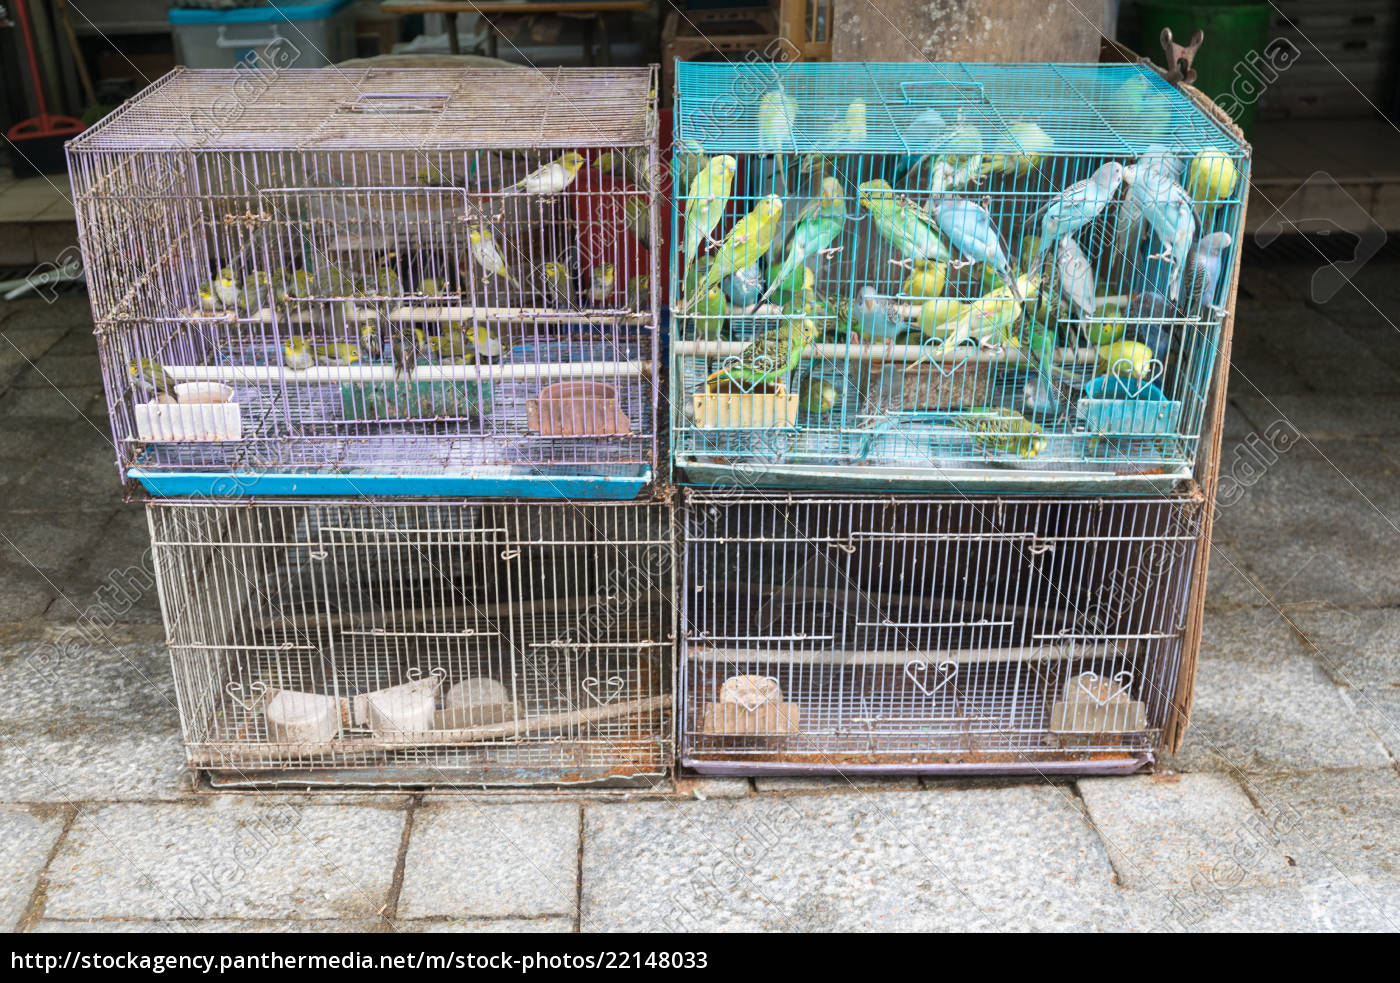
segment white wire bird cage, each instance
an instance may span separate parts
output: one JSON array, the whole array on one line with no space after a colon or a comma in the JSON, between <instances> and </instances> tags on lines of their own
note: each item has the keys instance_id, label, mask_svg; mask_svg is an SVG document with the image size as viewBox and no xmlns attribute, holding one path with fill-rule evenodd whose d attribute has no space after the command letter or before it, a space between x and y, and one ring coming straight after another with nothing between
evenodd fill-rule
<instances>
[{"instance_id":1,"label":"white wire bird cage","mask_svg":"<svg viewBox=\"0 0 1400 983\"><path fill-rule=\"evenodd\" d=\"M670 506L645 503L497 504L490 502L286 502L251 506L164 499L148 504L154 558L189 766L220 784L526 785L653 781L669 772L673 759L673 536Z\"/></svg>"},{"instance_id":2,"label":"white wire bird cage","mask_svg":"<svg viewBox=\"0 0 1400 983\"><path fill-rule=\"evenodd\" d=\"M1080 499L770 496L692 490L683 511L679 734L683 765L707 774L1130 771L1152 760L1182 703L1184 626L1203 509L1201 497Z\"/></svg>"},{"instance_id":3,"label":"white wire bird cage","mask_svg":"<svg viewBox=\"0 0 1400 983\"><path fill-rule=\"evenodd\" d=\"M1136 65L829 64L680 64L674 118L674 208L671 259L673 467L690 484L862 490L1132 493L1167 491L1192 477L1239 251L1250 151L1216 110Z\"/></svg>"},{"instance_id":4,"label":"white wire bird cage","mask_svg":"<svg viewBox=\"0 0 1400 983\"><path fill-rule=\"evenodd\" d=\"M656 467L657 302L651 240L659 220L655 183L656 75L654 68L564 69L265 69L241 71L176 69L70 143L69 163L119 467L153 494L418 495L634 498Z\"/></svg>"}]
</instances>

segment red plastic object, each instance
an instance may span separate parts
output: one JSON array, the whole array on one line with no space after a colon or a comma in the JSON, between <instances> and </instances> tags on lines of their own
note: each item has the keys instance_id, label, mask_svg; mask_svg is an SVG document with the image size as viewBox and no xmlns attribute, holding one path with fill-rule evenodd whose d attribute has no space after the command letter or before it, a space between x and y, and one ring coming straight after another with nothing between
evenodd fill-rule
<instances>
[{"instance_id":1,"label":"red plastic object","mask_svg":"<svg viewBox=\"0 0 1400 983\"><path fill-rule=\"evenodd\" d=\"M17 177L32 174L61 172L64 168L62 149L63 141L83 130L85 125L78 119L62 115L50 115L38 69L30 22L24 0L12 0L18 16L18 24L23 42L31 81L39 108L39 116L22 120L11 127L5 134L16 150L12 167Z\"/></svg>"}]
</instances>

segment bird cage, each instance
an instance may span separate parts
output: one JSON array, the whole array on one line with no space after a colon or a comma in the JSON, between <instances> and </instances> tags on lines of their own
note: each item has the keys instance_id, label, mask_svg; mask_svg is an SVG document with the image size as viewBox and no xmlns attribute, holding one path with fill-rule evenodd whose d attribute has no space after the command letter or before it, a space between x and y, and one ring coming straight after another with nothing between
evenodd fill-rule
<instances>
[{"instance_id":1,"label":"bird cage","mask_svg":"<svg viewBox=\"0 0 1400 983\"><path fill-rule=\"evenodd\" d=\"M69 146L70 170L119 468L153 495L426 495L631 498L650 480L655 466L658 298L652 294L656 107L655 69L288 69L173 71L77 138Z\"/></svg>"},{"instance_id":2,"label":"bird cage","mask_svg":"<svg viewBox=\"0 0 1400 983\"><path fill-rule=\"evenodd\" d=\"M858 490L1133 493L1168 491L1192 477L1239 250L1250 151L1211 111L1149 70L1135 65L833 64L680 64L674 120L674 221L671 270L673 467L684 483Z\"/></svg>"},{"instance_id":3,"label":"bird cage","mask_svg":"<svg viewBox=\"0 0 1400 983\"><path fill-rule=\"evenodd\" d=\"M668 773L673 759L673 539L670 507L651 503L333 502L287 500L250 506L160 499L148 504L154 558L189 766L220 784L300 783L529 785L653 779Z\"/></svg>"},{"instance_id":4,"label":"bird cage","mask_svg":"<svg viewBox=\"0 0 1400 983\"><path fill-rule=\"evenodd\" d=\"M1154 498L1110 497L1087 499L773 496L769 493L690 490L683 514L679 721L682 764L705 773L758 774L963 772L1132 771L1153 760L1183 704L1185 617L1203 510L1200 494Z\"/></svg>"}]
</instances>

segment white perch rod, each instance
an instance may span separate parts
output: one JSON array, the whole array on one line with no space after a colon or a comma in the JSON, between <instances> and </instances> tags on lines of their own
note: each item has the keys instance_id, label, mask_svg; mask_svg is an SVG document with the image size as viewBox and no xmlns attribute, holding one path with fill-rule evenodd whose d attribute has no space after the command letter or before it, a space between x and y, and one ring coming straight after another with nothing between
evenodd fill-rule
<instances>
[{"instance_id":1,"label":"white perch rod","mask_svg":"<svg viewBox=\"0 0 1400 983\"><path fill-rule=\"evenodd\" d=\"M295 382L310 383L388 382L399 381L426 382L475 382L517 380L625 377L640 376L649 370L649 364L641 361L608 361L600 362L502 364L464 364L418 365L410 378L397 373L393 365L318 366L303 370L286 369L280 366L224 366L162 365L163 370L176 381L207 381L231 383Z\"/></svg>"},{"instance_id":2,"label":"white perch rod","mask_svg":"<svg viewBox=\"0 0 1400 983\"><path fill-rule=\"evenodd\" d=\"M971 363L1016 362L1025 360L1019 349L973 349L965 347L946 354L934 353L927 347L916 345L880 345L819 343L806 349L814 357L836 362L849 358L855 361L870 361L959 363L965 361ZM680 356L724 358L739 355L748 347L748 342L720 341L676 341L671 345L674 353ZM1098 358L1097 353L1090 349L1058 348L1056 352L1056 362L1092 363Z\"/></svg>"}]
</instances>

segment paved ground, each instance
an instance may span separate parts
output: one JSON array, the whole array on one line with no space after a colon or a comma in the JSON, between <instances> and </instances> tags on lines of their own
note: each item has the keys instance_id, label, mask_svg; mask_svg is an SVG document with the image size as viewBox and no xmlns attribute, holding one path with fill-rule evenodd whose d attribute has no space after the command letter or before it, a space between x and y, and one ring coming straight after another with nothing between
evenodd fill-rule
<instances>
[{"instance_id":1,"label":"paved ground","mask_svg":"<svg viewBox=\"0 0 1400 983\"><path fill-rule=\"evenodd\" d=\"M1224 495L1211 564L1209 614L1193 727L1181 754L1156 775L1075 781L890 782L856 787L828 781L702 781L657 797L195 795L187 787L156 599L141 571L147 533L140 507L120 505L85 298L6 305L0 318L0 823L0 921L27 931L260 929L511 930L1080 928L1186 930L1400 929L1400 363L1400 264L1375 261L1325 305L1307 300L1314 264L1246 270L1237 340ZM71 628L85 616L100 627L100 644L83 643Z\"/></svg>"}]
</instances>

